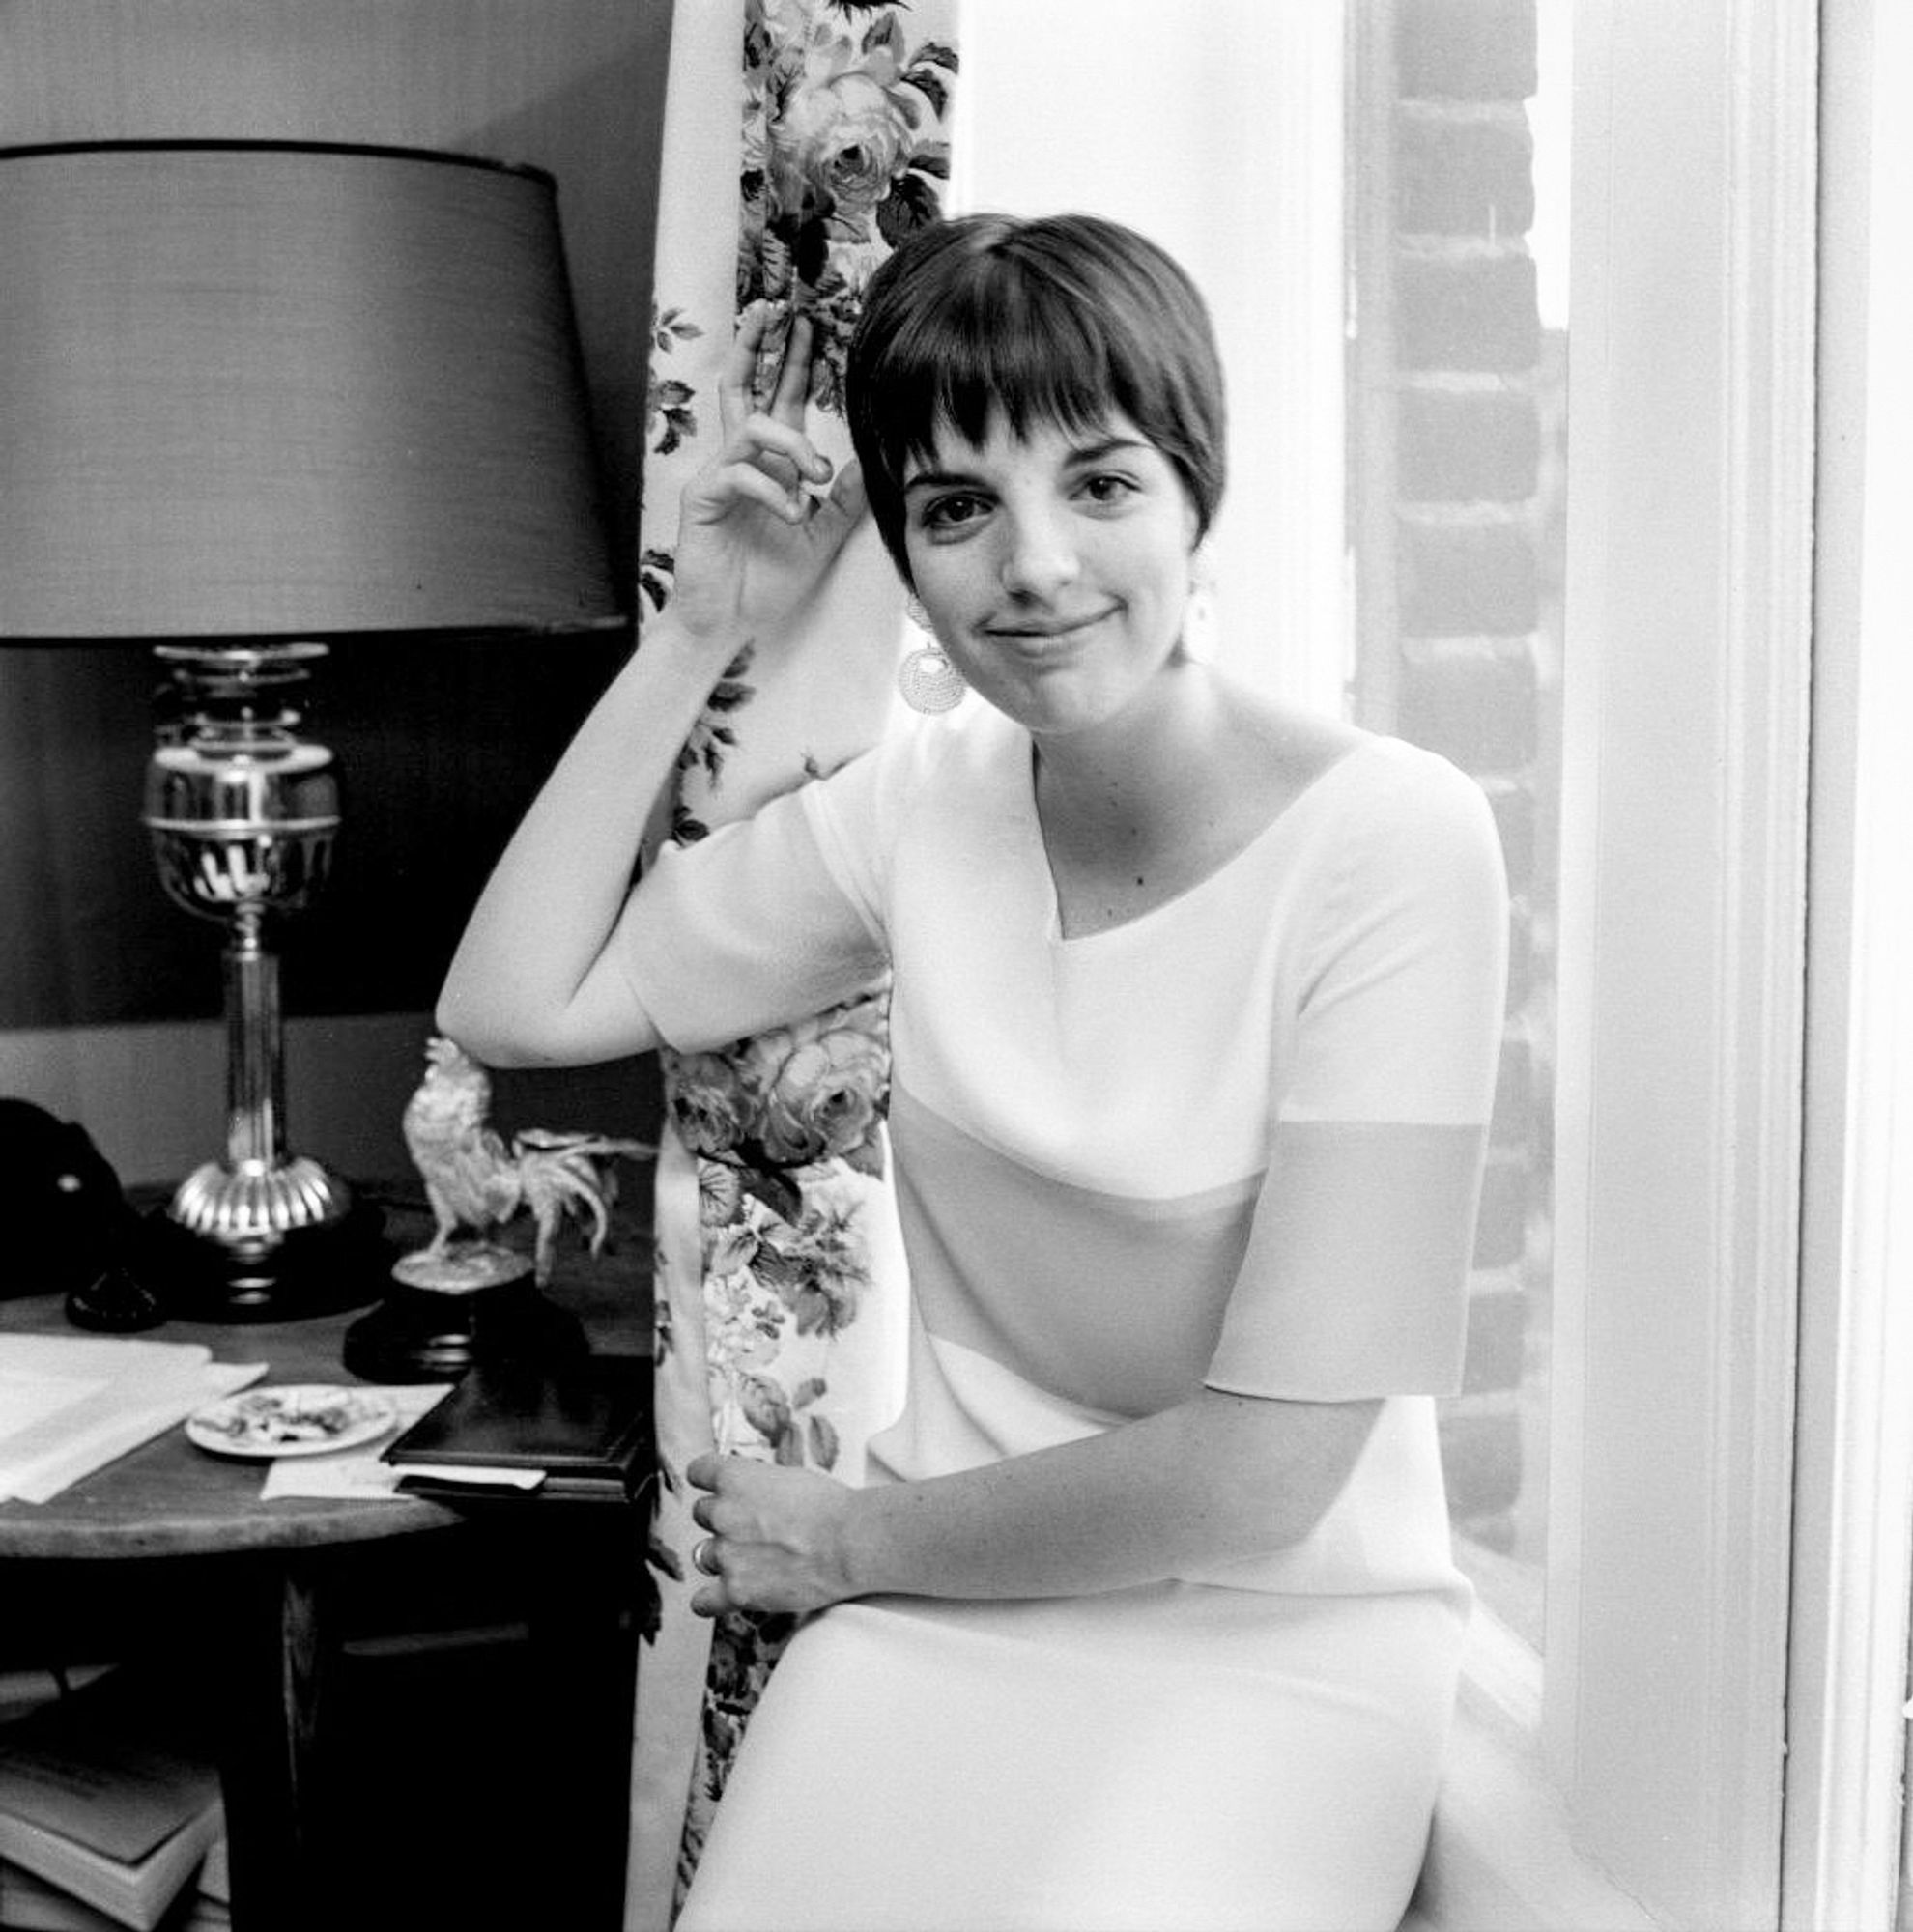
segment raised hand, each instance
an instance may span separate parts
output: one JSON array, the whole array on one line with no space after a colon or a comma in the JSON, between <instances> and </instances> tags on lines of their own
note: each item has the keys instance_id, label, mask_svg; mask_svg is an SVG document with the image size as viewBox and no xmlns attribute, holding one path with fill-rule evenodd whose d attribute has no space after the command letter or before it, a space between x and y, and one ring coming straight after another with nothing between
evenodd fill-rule
<instances>
[{"instance_id":1,"label":"raised hand","mask_svg":"<svg viewBox=\"0 0 1913 1932\"><path fill-rule=\"evenodd\" d=\"M744 316L720 380L719 400L723 443L717 457L690 482L683 493L672 607L688 634L734 644L739 630L755 635L794 615L814 593L867 507L855 462L837 474L803 431L814 341L812 323L801 315L793 321L784 360L768 398L757 394L757 367L772 322L771 305L758 302Z\"/></svg>"}]
</instances>

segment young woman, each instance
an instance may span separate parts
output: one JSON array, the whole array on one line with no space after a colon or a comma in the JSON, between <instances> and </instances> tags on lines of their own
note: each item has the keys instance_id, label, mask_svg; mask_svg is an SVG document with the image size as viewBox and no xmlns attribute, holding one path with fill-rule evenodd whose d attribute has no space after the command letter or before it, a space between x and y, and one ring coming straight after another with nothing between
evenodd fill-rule
<instances>
[{"instance_id":1,"label":"young woman","mask_svg":"<svg viewBox=\"0 0 1913 1932\"><path fill-rule=\"evenodd\" d=\"M1153 243L1104 220L979 216L940 224L899 250L874 278L847 372L856 464L835 478L804 434L805 337L762 408L748 393L763 319L747 319L727 375L723 454L685 495L675 596L569 750L489 884L451 972L440 1023L483 1059L554 1062L715 1044L826 1008L892 971L893 1148L913 1292L911 1381L904 1414L873 1446L870 1486L733 1459L696 1463L700 1610L808 1612L748 1732L680 1922L687 1932L949 1928L1390 1927L1404 1911L1424 1847L1470 1594L1451 1564L1431 1398L1459 1383L1469 1252L1501 1015L1506 900L1494 827L1479 789L1431 753L1263 701L1183 647L1194 559L1223 488L1222 378L1201 299ZM743 642L785 622L813 592L867 503L935 639L923 671L961 673L975 696L628 881L644 821L708 691Z\"/></svg>"}]
</instances>

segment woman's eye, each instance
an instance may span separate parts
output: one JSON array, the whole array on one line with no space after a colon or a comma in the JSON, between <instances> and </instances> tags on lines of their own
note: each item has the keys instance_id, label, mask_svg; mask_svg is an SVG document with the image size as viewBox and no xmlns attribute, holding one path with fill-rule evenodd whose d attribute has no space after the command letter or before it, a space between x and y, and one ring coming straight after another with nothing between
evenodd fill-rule
<instances>
[{"instance_id":1,"label":"woman's eye","mask_svg":"<svg viewBox=\"0 0 1913 1932\"><path fill-rule=\"evenodd\" d=\"M1130 478L1115 473L1098 473L1087 477L1081 487L1084 493L1093 502L1102 505L1114 505L1125 501L1136 493L1136 486Z\"/></svg>"},{"instance_id":2,"label":"woman's eye","mask_svg":"<svg viewBox=\"0 0 1913 1932\"><path fill-rule=\"evenodd\" d=\"M923 526L933 532L954 532L974 522L983 514L986 506L981 497L970 494L953 494L932 499L923 508L922 519Z\"/></svg>"}]
</instances>

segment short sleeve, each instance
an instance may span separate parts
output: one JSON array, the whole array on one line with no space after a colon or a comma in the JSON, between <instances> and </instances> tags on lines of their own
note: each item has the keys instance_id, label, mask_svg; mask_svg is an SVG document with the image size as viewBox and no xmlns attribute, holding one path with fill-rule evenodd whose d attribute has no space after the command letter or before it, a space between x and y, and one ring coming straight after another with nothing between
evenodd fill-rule
<instances>
[{"instance_id":1,"label":"short sleeve","mask_svg":"<svg viewBox=\"0 0 1913 1932\"><path fill-rule=\"evenodd\" d=\"M710 1049L822 1010L867 990L888 968L887 948L872 883L881 869L873 851L884 836L874 817L877 757L868 753L837 773L767 802L753 816L722 826L693 844L664 846L627 900L612 943L635 998L670 1046L688 1051ZM827 859L819 829L827 824L832 852Z\"/></svg>"},{"instance_id":2,"label":"short sleeve","mask_svg":"<svg viewBox=\"0 0 1913 1932\"><path fill-rule=\"evenodd\" d=\"M1322 1401L1411 1393L1447 1394L1459 1387L1466 1334L1467 1284L1505 999L1507 895L1499 839L1481 790L1443 760L1402 747L1394 783L1364 804L1320 897L1321 910L1301 975L1290 1050L1278 1077L1267 1168L1243 1257L1206 1380L1232 1392Z\"/></svg>"}]
</instances>

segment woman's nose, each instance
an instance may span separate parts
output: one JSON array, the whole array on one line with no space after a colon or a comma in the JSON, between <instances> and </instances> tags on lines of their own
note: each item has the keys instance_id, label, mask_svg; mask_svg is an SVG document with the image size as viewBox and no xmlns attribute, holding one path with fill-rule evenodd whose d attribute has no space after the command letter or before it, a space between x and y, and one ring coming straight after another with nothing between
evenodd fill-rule
<instances>
[{"instance_id":1,"label":"woman's nose","mask_svg":"<svg viewBox=\"0 0 1913 1932\"><path fill-rule=\"evenodd\" d=\"M1075 579L1079 567L1075 549L1063 519L1042 513L1026 513L1006 518L1006 543L1000 566L1001 581L1006 590L1015 596L1040 599L1051 596Z\"/></svg>"}]
</instances>

